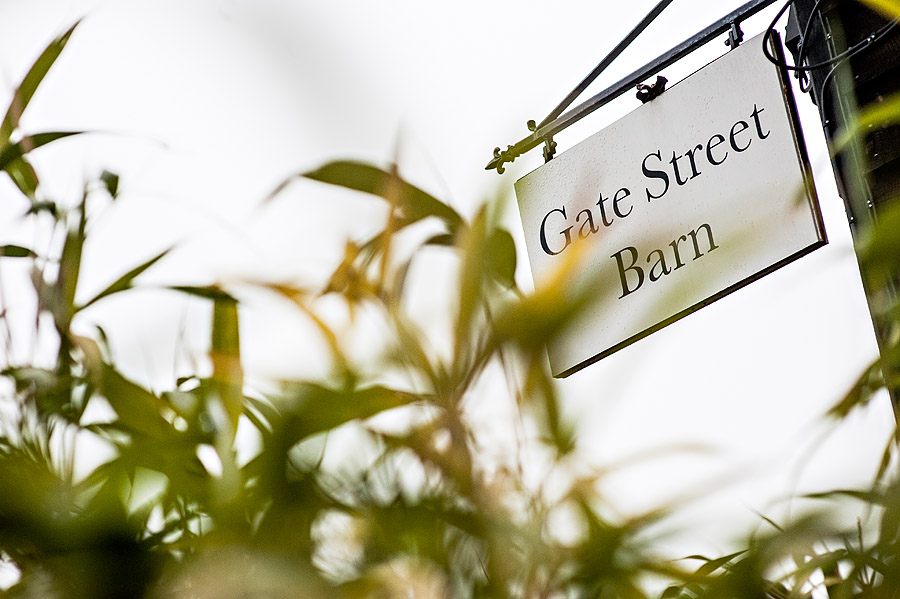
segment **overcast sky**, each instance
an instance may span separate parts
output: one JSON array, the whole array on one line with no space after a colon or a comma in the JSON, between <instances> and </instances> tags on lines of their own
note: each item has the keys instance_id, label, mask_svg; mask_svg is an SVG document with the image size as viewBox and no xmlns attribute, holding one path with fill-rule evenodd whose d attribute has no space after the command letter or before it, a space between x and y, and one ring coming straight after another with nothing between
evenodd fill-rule
<instances>
[{"instance_id":1,"label":"overcast sky","mask_svg":"<svg viewBox=\"0 0 900 599\"><path fill-rule=\"evenodd\" d=\"M177 242L176 252L146 276L148 281L205 283L245 277L321 279L346 237L367 231L377 206L316 185L298 184L262 211L259 202L285 177L338 157L385 163L397 158L403 175L469 214L488 196L511 193L515 180L541 164L539 149L520 159L502 176L483 170L494 148L523 138L527 119L541 120L655 4L649 0L622 3L514 1L430 3L413 0L352 1L252 0L0 0L0 97L6 97L47 42L80 18L84 19L23 120L25 130L86 129L98 132L34 154L50 195L74 201L85 178L108 168L122 175L122 198L95 219L81 292L88 296L139 262ZM713 448L704 454L668 454L609 477L605 488L620 511L633 514L737 472L744 476L692 511L699 524L690 541L720 548L727 538L719 525L702 525L715 513L732 522L754 522L754 509L778 519L786 516L785 494L828 486L858 486L868 480L890 428L891 412L885 396L853 419L810 457L807 450L827 429L821 417L877 354L842 205L836 193L815 109L805 95L799 105L830 245L560 382L568 414L578 422L580 452L588 464L606 466L639 453L689 444ZM149 348L176 344L178 329L198 314L164 293L146 292L140 304L125 300L96 307L82 327L102 322L124 367L136 378L159 381L171 374L172 363ZM739 6L739 1L677 0L592 89L599 90ZM244 355L251 373L275 377L295 374L297 356L308 352L299 322L296 336L251 306L244 315ZM558 137L560 152L639 106L630 93ZM22 203L2 202L3 243L32 241L34 232L19 225ZM727 50L721 38L663 74L675 82ZM508 221L521 250L518 278L523 289L532 286L517 211L511 205ZM774 14L771 9L744 25L748 37L763 31ZM484 417L485 431L508 438L509 422ZM496 410L487 399L472 404L474 417ZM437 309L422 292L421 315Z\"/></svg>"}]
</instances>

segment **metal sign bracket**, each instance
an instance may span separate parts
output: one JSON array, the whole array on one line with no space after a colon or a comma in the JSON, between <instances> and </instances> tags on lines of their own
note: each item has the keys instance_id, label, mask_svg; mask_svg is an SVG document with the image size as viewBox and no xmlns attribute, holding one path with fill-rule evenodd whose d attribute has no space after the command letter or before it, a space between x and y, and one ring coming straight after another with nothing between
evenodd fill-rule
<instances>
[{"instance_id":1,"label":"metal sign bracket","mask_svg":"<svg viewBox=\"0 0 900 599\"><path fill-rule=\"evenodd\" d=\"M725 42L726 47L727 46L732 50L738 47L744 38L739 21L736 20L730 23L730 28L728 34L728 38Z\"/></svg>"},{"instance_id":2,"label":"metal sign bracket","mask_svg":"<svg viewBox=\"0 0 900 599\"><path fill-rule=\"evenodd\" d=\"M742 42L743 36L738 23L759 12L775 2L775 0L751 0L728 15L720 19L613 85L573 108L566 110L574 101L621 53L673 0L661 0L655 7L638 25L546 118L532 129L530 135L503 150L499 147L494 149L492 160L485 166L486 171L496 169L499 175L505 173L504 164L513 162L516 158L540 145L544 145L544 160L550 160L555 153L556 143L552 140L555 135L648 79L723 33L729 33L728 45L733 49ZM656 95L663 92L663 86Z\"/></svg>"}]
</instances>

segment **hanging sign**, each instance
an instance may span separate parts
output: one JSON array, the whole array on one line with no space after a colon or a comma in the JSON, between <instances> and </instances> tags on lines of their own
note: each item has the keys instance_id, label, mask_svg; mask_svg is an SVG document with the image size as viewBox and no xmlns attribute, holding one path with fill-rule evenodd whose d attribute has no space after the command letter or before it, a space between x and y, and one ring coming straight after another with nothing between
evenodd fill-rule
<instances>
[{"instance_id":1,"label":"hanging sign","mask_svg":"<svg viewBox=\"0 0 900 599\"><path fill-rule=\"evenodd\" d=\"M576 285L590 284L597 299L547 347L554 376L565 377L827 243L789 84L779 69L763 56L761 36L751 39L669 89L656 98L520 179L515 187L536 287L573 263L579 264L574 280Z\"/></svg>"}]
</instances>

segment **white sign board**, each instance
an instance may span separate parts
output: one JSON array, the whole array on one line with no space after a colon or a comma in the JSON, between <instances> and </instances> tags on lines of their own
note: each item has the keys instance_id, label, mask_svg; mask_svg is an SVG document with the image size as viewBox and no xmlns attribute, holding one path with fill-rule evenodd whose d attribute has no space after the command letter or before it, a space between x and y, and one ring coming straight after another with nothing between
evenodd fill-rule
<instances>
[{"instance_id":1,"label":"white sign board","mask_svg":"<svg viewBox=\"0 0 900 599\"><path fill-rule=\"evenodd\" d=\"M579 255L576 283L592 285L598 298L547 347L553 376L566 376L827 243L789 88L778 69L763 56L760 37L748 41L666 91L658 97L520 179L515 185L535 284L538 288Z\"/></svg>"}]
</instances>

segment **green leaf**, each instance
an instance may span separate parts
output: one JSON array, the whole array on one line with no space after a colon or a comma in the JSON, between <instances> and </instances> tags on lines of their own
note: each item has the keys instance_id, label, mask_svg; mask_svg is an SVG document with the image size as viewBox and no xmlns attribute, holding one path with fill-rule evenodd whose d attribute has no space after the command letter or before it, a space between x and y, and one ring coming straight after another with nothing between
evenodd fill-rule
<instances>
[{"instance_id":1,"label":"green leaf","mask_svg":"<svg viewBox=\"0 0 900 599\"><path fill-rule=\"evenodd\" d=\"M284 395L286 419L289 424L289 434L295 442L317 433L333 429L354 420L365 419L387 410L421 401L423 397L418 395L391 389L381 386L374 386L363 389L344 391L334 390L311 383L298 383L289 387Z\"/></svg>"},{"instance_id":2,"label":"green leaf","mask_svg":"<svg viewBox=\"0 0 900 599\"><path fill-rule=\"evenodd\" d=\"M516 287L515 274L517 263L517 257L515 245L512 236L508 231L501 229L495 229L487 239L485 259L487 261L488 271L495 280L508 289Z\"/></svg>"},{"instance_id":3,"label":"green leaf","mask_svg":"<svg viewBox=\"0 0 900 599\"><path fill-rule=\"evenodd\" d=\"M496 345L512 341L528 353L542 349L547 342L557 336L593 299L591 286L577 283L571 278L571 272L566 271L535 290L532 294L511 302L500 311L495 319L494 336Z\"/></svg>"},{"instance_id":4,"label":"green leaf","mask_svg":"<svg viewBox=\"0 0 900 599\"><path fill-rule=\"evenodd\" d=\"M442 233L433 236L426 240L423 245L430 245L448 247L452 247L454 244L456 239L455 235L447 233Z\"/></svg>"},{"instance_id":5,"label":"green leaf","mask_svg":"<svg viewBox=\"0 0 900 599\"><path fill-rule=\"evenodd\" d=\"M900 3L896 0L861 0L861 2L882 13L889 18L894 19L900 18Z\"/></svg>"},{"instance_id":6,"label":"green leaf","mask_svg":"<svg viewBox=\"0 0 900 599\"><path fill-rule=\"evenodd\" d=\"M878 100L860 110L851 109L846 126L835 137L829 147L835 159L840 158L849 172L845 183L851 196L860 198L869 193L866 182L868 170L865 147L877 142L877 137L892 136L888 129L895 128L900 122L900 92L883 96L879 95ZM896 281L896 253L879 256L870 254L864 246L857 245L857 253L863 265L863 273L872 289L880 289L886 285L881 279L886 277ZM878 219L874 219L875 227L864 226L859 229L871 234L871 228L887 232L878 243L882 249L891 242L896 246L896 228L891 228L890 221L897 225L896 202L892 200L879 207ZM897 1L889 2L869 2L875 10L891 4L895 6L895 17L897 13ZM873 311L880 311L881 307L873 305ZM860 212L866 208L859 207Z\"/></svg>"},{"instance_id":7,"label":"green leaf","mask_svg":"<svg viewBox=\"0 0 900 599\"><path fill-rule=\"evenodd\" d=\"M67 132L48 132L31 135L23 137L19 142L3 146L0 150L0 170L8 171L10 165L14 163L31 151L60 139L85 133L82 131L69 131Z\"/></svg>"},{"instance_id":8,"label":"green leaf","mask_svg":"<svg viewBox=\"0 0 900 599\"><path fill-rule=\"evenodd\" d=\"M697 569L695 573L698 576L707 576L726 565L735 558L747 552L745 549L737 552L708 561Z\"/></svg>"},{"instance_id":9,"label":"green leaf","mask_svg":"<svg viewBox=\"0 0 900 599\"><path fill-rule=\"evenodd\" d=\"M223 403L230 420L232 435L236 431L239 418L243 410L243 373L240 356L239 319L237 302L232 299L216 299L214 303L211 336L211 356L213 364L213 382L214 388Z\"/></svg>"},{"instance_id":10,"label":"green leaf","mask_svg":"<svg viewBox=\"0 0 900 599\"><path fill-rule=\"evenodd\" d=\"M189 382L194 382L198 381L198 377L192 374L191 375L181 376L176 379L176 388L180 388L184 385Z\"/></svg>"},{"instance_id":11,"label":"green leaf","mask_svg":"<svg viewBox=\"0 0 900 599\"><path fill-rule=\"evenodd\" d=\"M887 505L888 501L883 493L875 491L864 491L848 489L835 489L830 491L815 493L804 494L803 497L811 499L826 499L830 500L840 496L853 498L872 506L878 505L883 506Z\"/></svg>"},{"instance_id":12,"label":"green leaf","mask_svg":"<svg viewBox=\"0 0 900 599\"><path fill-rule=\"evenodd\" d=\"M673 599L682 595L683 590L681 586L677 586L673 585L666 588L662 595L661 594L661 599Z\"/></svg>"},{"instance_id":13,"label":"green leaf","mask_svg":"<svg viewBox=\"0 0 900 599\"><path fill-rule=\"evenodd\" d=\"M29 249L18 245L4 245L0 247L0 256L7 257L30 258L38 257L36 253Z\"/></svg>"},{"instance_id":14,"label":"green leaf","mask_svg":"<svg viewBox=\"0 0 900 599\"><path fill-rule=\"evenodd\" d=\"M171 286L169 289L198 297L215 301L227 301L236 302L238 300L217 286L212 285L210 286Z\"/></svg>"},{"instance_id":15,"label":"green leaf","mask_svg":"<svg viewBox=\"0 0 900 599\"><path fill-rule=\"evenodd\" d=\"M525 396L539 411L538 421L544 430L544 440L552 445L560 456L565 455L572 451L575 446L575 431L573 425L564 420L560 408L560 399L542 359L532 361L526 381Z\"/></svg>"},{"instance_id":16,"label":"green leaf","mask_svg":"<svg viewBox=\"0 0 900 599\"><path fill-rule=\"evenodd\" d=\"M51 42L45 49L32 66L14 94L12 101L0 126L0 147L6 144L13 132L18 126L19 120L40 84L65 47L78 23L77 21L72 27Z\"/></svg>"},{"instance_id":17,"label":"green leaf","mask_svg":"<svg viewBox=\"0 0 900 599\"><path fill-rule=\"evenodd\" d=\"M873 395L883 384L881 373L882 369L882 362L880 358L868 366L851 388L842 399L828 410L827 416L837 419L843 419L856 408L865 406Z\"/></svg>"},{"instance_id":18,"label":"green leaf","mask_svg":"<svg viewBox=\"0 0 900 599\"><path fill-rule=\"evenodd\" d=\"M14 183L24 195L33 201L35 200L39 180L33 167L24 156L19 159L13 161L7 166L6 171Z\"/></svg>"},{"instance_id":19,"label":"green leaf","mask_svg":"<svg viewBox=\"0 0 900 599\"><path fill-rule=\"evenodd\" d=\"M45 415L54 414L69 415L73 413L71 409L71 393L72 379L68 376L61 376L54 371L31 367L6 368L1 374L13 380L18 393L26 394L34 400L40 412Z\"/></svg>"},{"instance_id":20,"label":"green leaf","mask_svg":"<svg viewBox=\"0 0 900 599\"><path fill-rule=\"evenodd\" d=\"M55 219L59 219L60 212L56 204L51 201L41 201L39 202L33 202L25 214L26 216L31 215L37 215L43 212L45 212Z\"/></svg>"},{"instance_id":21,"label":"green leaf","mask_svg":"<svg viewBox=\"0 0 900 599\"><path fill-rule=\"evenodd\" d=\"M257 430L261 435L265 436L271 433L273 429L273 423L277 422L280 417L277 411L271 406L265 402L256 399L245 397L243 414Z\"/></svg>"},{"instance_id":22,"label":"green leaf","mask_svg":"<svg viewBox=\"0 0 900 599\"><path fill-rule=\"evenodd\" d=\"M336 161L300 175L309 179L379 196L400 207L404 216L412 223L430 216L437 217L446 223L450 232L455 232L462 223L462 218L454 209L427 193L403 180L395 173L388 172L371 165L350 161Z\"/></svg>"},{"instance_id":23,"label":"green leaf","mask_svg":"<svg viewBox=\"0 0 900 599\"><path fill-rule=\"evenodd\" d=\"M118 414L118 422L129 429L143 433L150 436L157 436L169 426L161 415L161 409L166 406L166 402L141 386L129 380L111 366L103 362L91 364L93 369L91 374L97 388L113 409Z\"/></svg>"},{"instance_id":24,"label":"green leaf","mask_svg":"<svg viewBox=\"0 0 900 599\"><path fill-rule=\"evenodd\" d=\"M454 559L469 538L478 538L485 535L485 516L453 505L439 498L426 498L420 502L413 502L398 496L390 505L366 505L366 515L369 526L364 537L366 555L385 556L408 553L448 569L453 567ZM517 530L504 530L511 545L518 541L514 536ZM378 596L378 593L370 593L363 596Z\"/></svg>"},{"instance_id":25,"label":"green leaf","mask_svg":"<svg viewBox=\"0 0 900 599\"><path fill-rule=\"evenodd\" d=\"M63 514L49 508L71 496L69 489L50 468L50 464L25 452L16 451L11 456L0 454L0 487L3 491L0 495L0 542L6 551L24 546L43 549L57 547L64 542L60 534L71 520Z\"/></svg>"},{"instance_id":26,"label":"green leaf","mask_svg":"<svg viewBox=\"0 0 900 599\"><path fill-rule=\"evenodd\" d=\"M119 177L117 174L105 170L100 174L100 179L106 189L112 198L116 199L118 195Z\"/></svg>"},{"instance_id":27,"label":"green leaf","mask_svg":"<svg viewBox=\"0 0 900 599\"><path fill-rule=\"evenodd\" d=\"M111 295L131 288L135 278L147 270L171 251L170 247L144 263L130 270L101 292L83 305L77 308L76 311L82 310L102 299Z\"/></svg>"},{"instance_id":28,"label":"green leaf","mask_svg":"<svg viewBox=\"0 0 900 599\"><path fill-rule=\"evenodd\" d=\"M896 202L889 202L879 213L878 219L874 226L866 231L858 250L858 254L863 265L863 269L873 288L879 288L884 284L886 279L892 278L897 270L897 257L900 253L900 237L896 233L900 228L900 205Z\"/></svg>"},{"instance_id":29,"label":"green leaf","mask_svg":"<svg viewBox=\"0 0 900 599\"><path fill-rule=\"evenodd\" d=\"M110 345L109 337L103 327L99 325L96 326L97 332L97 340L98 346L101 350L101 355L108 357L112 355L111 344Z\"/></svg>"},{"instance_id":30,"label":"green leaf","mask_svg":"<svg viewBox=\"0 0 900 599\"><path fill-rule=\"evenodd\" d=\"M457 367L465 367L471 345L470 333L484 295L484 278L486 267L485 258L487 245L487 218L486 211L483 207L461 237L460 244L462 251L462 263L460 275L458 302L459 310L456 321L455 340L455 355Z\"/></svg>"},{"instance_id":31,"label":"green leaf","mask_svg":"<svg viewBox=\"0 0 900 599\"><path fill-rule=\"evenodd\" d=\"M78 222L76 226L68 231L60 260L58 277L54 295L55 302L50 306L58 329L62 334L68 331L71 319L75 312L74 300L80 272L83 247L85 239L86 223L86 204L87 192L85 192L78 210Z\"/></svg>"}]
</instances>

